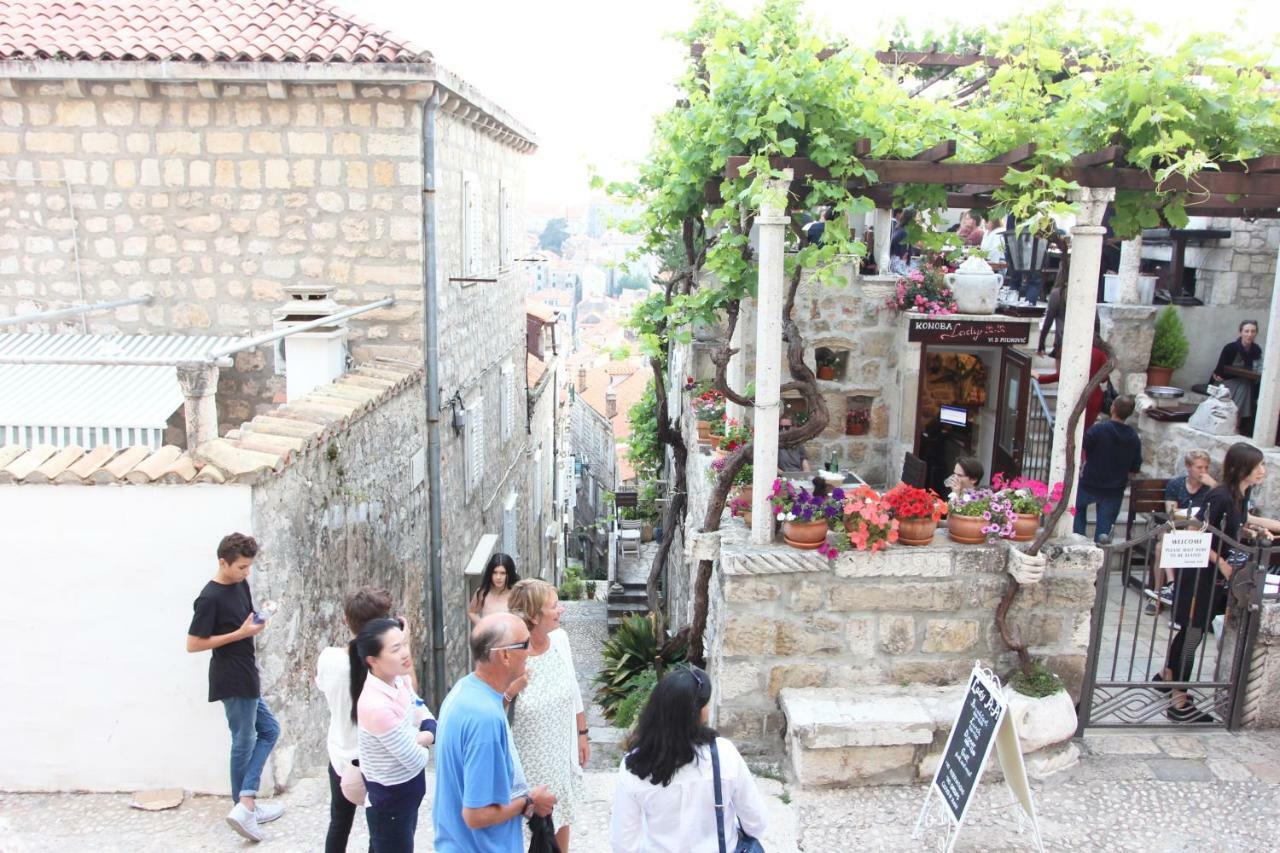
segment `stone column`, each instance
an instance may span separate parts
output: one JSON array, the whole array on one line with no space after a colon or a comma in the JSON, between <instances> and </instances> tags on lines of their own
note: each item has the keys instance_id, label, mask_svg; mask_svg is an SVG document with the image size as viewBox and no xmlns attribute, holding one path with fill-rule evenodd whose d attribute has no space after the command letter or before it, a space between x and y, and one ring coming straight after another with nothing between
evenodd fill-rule
<instances>
[{"instance_id":1,"label":"stone column","mask_svg":"<svg viewBox=\"0 0 1280 853\"><path fill-rule=\"evenodd\" d=\"M1070 267L1063 326L1063 342L1050 464L1050 483L1061 481L1065 473L1068 415L1088 381L1096 301L1097 283L1101 262L1101 250L1106 229L1100 225L1108 203L1114 198L1114 188L1083 188L1072 193L1072 200L1078 208L1077 223L1072 229ZM1071 514L1065 513L1056 532L1061 535L1071 530ZM1065 484L1063 499L1074 505L1075 482ZM1075 446L1078 460L1084 427L1083 418L1077 426Z\"/></svg>"},{"instance_id":2,"label":"stone column","mask_svg":"<svg viewBox=\"0 0 1280 853\"><path fill-rule=\"evenodd\" d=\"M744 393L747 382L746 377L744 345L745 335L744 329L746 312L740 310L738 319L735 325L733 334L730 339L730 348L738 351L731 358L727 366L726 383L730 389L738 393ZM729 400L726 405L726 416L742 423L745 422L745 407Z\"/></svg>"},{"instance_id":3,"label":"stone column","mask_svg":"<svg viewBox=\"0 0 1280 853\"><path fill-rule=\"evenodd\" d=\"M1122 242L1118 273L1119 279L1119 302L1128 305L1136 305L1140 303L1139 278L1142 244L1142 238L1140 234L1134 238Z\"/></svg>"},{"instance_id":4,"label":"stone column","mask_svg":"<svg viewBox=\"0 0 1280 853\"><path fill-rule=\"evenodd\" d=\"M1265 328L1265 345L1263 349L1262 373L1263 379L1260 384L1260 394L1255 410L1254 443L1262 447L1276 446L1278 440L1276 433L1277 421L1280 416L1280 382L1276 381L1280 374L1280 252L1278 252L1275 276L1271 298L1268 322Z\"/></svg>"},{"instance_id":5,"label":"stone column","mask_svg":"<svg viewBox=\"0 0 1280 853\"><path fill-rule=\"evenodd\" d=\"M218 421L216 403L216 392L220 369L214 364L188 363L176 367L178 381L185 398L184 409L187 449L193 452L202 444L218 437Z\"/></svg>"},{"instance_id":6,"label":"stone column","mask_svg":"<svg viewBox=\"0 0 1280 853\"><path fill-rule=\"evenodd\" d=\"M877 275L889 275L890 249L894 225L891 210L877 208L874 213L874 256L877 266Z\"/></svg>"},{"instance_id":7,"label":"stone column","mask_svg":"<svg viewBox=\"0 0 1280 853\"><path fill-rule=\"evenodd\" d=\"M786 194L792 178L792 170L784 170L784 178L769 181L767 196L756 219L760 234L756 323L756 349L752 523L751 540L758 545L772 542L774 523L768 498L777 475L782 335L781 309L784 303L785 258L784 253L785 232L790 220L786 213Z\"/></svg>"}]
</instances>

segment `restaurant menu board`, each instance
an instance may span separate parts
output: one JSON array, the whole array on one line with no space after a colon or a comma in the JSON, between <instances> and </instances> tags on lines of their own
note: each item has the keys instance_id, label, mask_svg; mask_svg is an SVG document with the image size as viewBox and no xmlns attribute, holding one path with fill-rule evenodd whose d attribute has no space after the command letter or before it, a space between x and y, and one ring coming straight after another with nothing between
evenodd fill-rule
<instances>
[{"instance_id":1,"label":"restaurant menu board","mask_svg":"<svg viewBox=\"0 0 1280 853\"><path fill-rule=\"evenodd\" d=\"M925 801L915 833L919 834L930 812L931 801L936 792L945 812L944 821L949 828L944 849L952 850L974 794L994 746L1006 782L1016 802L1030 822L1037 849L1043 850L1036 819L1028 780L1013 719L1007 712L1006 699L994 677L975 663L962 702Z\"/></svg>"},{"instance_id":2,"label":"restaurant menu board","mask_svg":"<svg viewBox=\"0 0 1280 853\"><path fill-rule=\"evenodd\" d=\"M964 699L948 740L933 783L956 824L961 822L986 763L998 728L1003 720L1007 709L1002 694L987 683L976 669L971 675Z\"/></svg>"}]
</instances>

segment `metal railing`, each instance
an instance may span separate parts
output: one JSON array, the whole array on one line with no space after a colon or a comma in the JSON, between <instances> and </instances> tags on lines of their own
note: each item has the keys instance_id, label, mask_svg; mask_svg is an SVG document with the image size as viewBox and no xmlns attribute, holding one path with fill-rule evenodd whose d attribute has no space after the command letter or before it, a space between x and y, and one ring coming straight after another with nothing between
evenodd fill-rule
<instances>
[{"instance_id":1,"label":"metal railing","mask_svg":"<svg viewBox=\"0 0 1280 853\"><path fill-rule=\"evenodd\" d=\"M1038 381L1033 377L1030 383L1032 394L1027 419L1022 468L1023 476L1048 483L1053 440L1053 415Z\"/></svg>"},{"instance_id":2,"label":"metal railing","mask_svg":"<svg viewBox=\"0 0 1280 853\"><path fill-rule=\"evenodd\" d=\"M73 317L82 316L91 313L110 310L121 307L152 303L153 297L150 293L146 295L96 303L82 303L59 309L54 309L0 318L0 327L33 323L41 323Z\"/></svg>"}]
</instances>

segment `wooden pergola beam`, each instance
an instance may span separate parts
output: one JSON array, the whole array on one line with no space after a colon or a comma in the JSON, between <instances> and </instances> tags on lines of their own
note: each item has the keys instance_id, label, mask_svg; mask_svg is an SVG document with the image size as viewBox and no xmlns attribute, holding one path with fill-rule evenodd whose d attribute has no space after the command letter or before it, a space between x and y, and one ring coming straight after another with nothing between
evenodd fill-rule
<instances>
[{"instance_id":1,"label":"wooden pergola beam","mask_svg":"<svg viewBox=\"0 0 1280 853\"><path fill-rule=\"evenodd\" d=\"M1028 142L1005 153L986 161L985 164L994 165L1014 166L1030 160L1035 154L1037 150L1036 142Z\"/></svg>"},{"instance_id":2,"label":"wooden pergola beam","mask_svg":"<svg viewBox=\"0 0 1280 853\"><path fill-rule=\"evenodd\" d=\"M981 54L963 54L933 51L902 51L888 50L876 52L876 59L883 64L896 65L912 65L928 68L957 68L977 64L983 64L989 67L997 67L1007 62L998 58Z\"/></svg>"},{"instance_id":3,"label":"wooden pergola beam","mask_svg":"<svg viewBox=\"0 0 1280 853\"><path fill-rule=\"evenodd\" d=\"M941 142L913 156L910 160L920 162L938 162L954 156L957 149L957 144L955 140L949 139Z\"/></svg>"},{"instance_id":4,"label":"wooden pergola beam","mask_svg":"<svg viewBox=\"0 0 1280 853\"><path fill-rule=\"evenodd\" d=\"M1110 145L1098 151L1079 155L1073 159L1073 165L1077 168L1084 168L1115 164L1123 158L1124 150L1119 145Z\"/></svg>"}]
</instances>

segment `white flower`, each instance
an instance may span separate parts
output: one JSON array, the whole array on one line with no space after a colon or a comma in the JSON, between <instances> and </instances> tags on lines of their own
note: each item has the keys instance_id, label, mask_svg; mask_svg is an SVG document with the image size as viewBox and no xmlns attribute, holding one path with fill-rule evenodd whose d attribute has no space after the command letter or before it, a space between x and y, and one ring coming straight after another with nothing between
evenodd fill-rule
<instances>
[{"instance_id":1,"label":"white flower","mask_svg":"<svg viewBox=\"0 0 1280 853\"><path fill-rule=\"evenodd\" d=\"M775 518L779 521L786 521L786 513L782 512L778 512Z\"/></svg>"}]
</instances>

